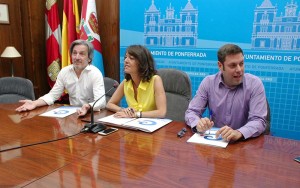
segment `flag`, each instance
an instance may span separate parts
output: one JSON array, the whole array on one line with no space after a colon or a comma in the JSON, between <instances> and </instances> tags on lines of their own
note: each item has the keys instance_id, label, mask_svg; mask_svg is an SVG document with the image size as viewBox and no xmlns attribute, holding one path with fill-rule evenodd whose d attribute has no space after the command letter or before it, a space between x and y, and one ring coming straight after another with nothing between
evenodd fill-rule
<instances>
[{"instance_id":1,"label":"flag","mask_svg":"<svg viewBox=\"0 0 300 188\"><path fill-rule=\"evenodd\" d=\"M46 26L46 55L47 71L47 75L48 83L52 88L55 83L58 74L60 70L61 58L61 34L60 21L58 13L57 1L55 0L46 0L45 20Z\"/></svg>"},{"instance_id":2,"label":"flag","mask_svg":"<svg viewBox=\"0 0 300 188\"><path fill-rule=\"evenodd\" d=\"M79 31L79 18L77 0L64 0L63 15L62 35L62 67L64 67L71 64L71 61L69 51L70 45L74 40L78 39Z\"/></svg>"},{"instance_id":3,"label":"flag","mask_svg":"<svg viewBox=\"0 0 300 188\"><path fill-rule=\"evenodd\" d=\"M98 67L98 68L102 73L104 76L104 71L102 55L102 49L100 37L98 29L97 13L96 8L96 4L95 0L83 0L82 5L81 17L80 24L80 39L86 40L92 43L94 47L94 57L92 63L94 66Z\"/></svg>"}]
</instances>

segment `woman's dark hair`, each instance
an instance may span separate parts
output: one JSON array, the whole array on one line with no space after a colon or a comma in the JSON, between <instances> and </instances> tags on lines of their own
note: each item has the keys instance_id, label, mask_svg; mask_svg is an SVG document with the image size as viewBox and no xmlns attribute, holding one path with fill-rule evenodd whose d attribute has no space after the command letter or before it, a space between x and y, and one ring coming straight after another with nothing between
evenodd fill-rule
<instances>
[{"instance_id":1,"label":"woman's dark hair","mask_svg":"<svg viewBox=\"0 0 300 188\"><path fill-rule=\"evenodd\" d=\"M130 56L132 56L137 60L138 64L138 68L139 74L143 82L144 81L150 81L151 77L157 73L156 69L155 68L155 63L152 55L150 51L145 47L141 45L130 45L126 50L125 56L127 52ZM125 72L125 78L127 81L132 79L131 78L130 74L126 74Z\"/></svg>"}]
</instances>

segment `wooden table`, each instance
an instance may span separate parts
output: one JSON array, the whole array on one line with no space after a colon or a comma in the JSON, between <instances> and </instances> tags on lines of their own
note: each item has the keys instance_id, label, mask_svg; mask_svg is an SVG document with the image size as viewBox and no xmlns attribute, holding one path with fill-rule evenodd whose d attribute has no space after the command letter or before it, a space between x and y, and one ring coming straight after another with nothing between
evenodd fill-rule
<instances>
[{"instance_id":1,"label":"wooden table","mask_svg":"<svg viewBox=\"0 0 300 188\"><path fill-rule=\"evenodd\" d=\"M0 152L0 187L136 187L276 187L300 187L300 164L293 160L296 156L300 156L300 142L281 138L264 135L257 138L228 145L226 149L203 145L199 145L185 142L192 134L189 128L184 138L177 138L177 132L186 125L179 122L173 122L151 134L131 130L121 129L117 132L107 136L89 133L78 135L74 137L53 142ZM18 104L0 104L0 149L2 150L14 147L66 137L78 133L85 124L75 114L62 119L43 117L37 115L59 106L42 107L30 112L18 113L14 111ZM109 112L96 113L96 119L111 114Z\"/></svg>"}]
</instances>

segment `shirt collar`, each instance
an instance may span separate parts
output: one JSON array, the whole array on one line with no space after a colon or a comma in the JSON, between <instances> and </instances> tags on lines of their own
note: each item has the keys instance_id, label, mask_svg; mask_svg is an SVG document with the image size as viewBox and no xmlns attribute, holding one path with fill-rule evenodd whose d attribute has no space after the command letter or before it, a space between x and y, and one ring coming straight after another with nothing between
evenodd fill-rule
<instances>
[{"instance_id":1,"label":"shirt collar","mask_svg":"<svg viewBox=\"0 0 300 188\"><path fill-rule=\"evenodd\" d=\"M147 85L150 83L146 81L144 82L145 81L141 81L138 87L139 88L143 90L146 90L147 89ZM133 89L133 82L131 79L129 83L129 88Z\"/></svg>"},{"instance_id":2,"label":"shirt collar","mask_svg":"<svg viewBox=\"0 0 300 188\"><path fill-rule=\"evenodd\" d=\"M92 69L91 64L88 64L83 71L86 71L84 70L89 71ZM74 72L74 67L72 63L70 66L70 70L73 70Z\"/></svg>"},{"instance_id":3,"label":"shirt collar","mask_svg":"<svg viewBox=\"0 0 300 188\"><path fill-rule=\"evenodd\" d=\"M147 82L141 81L139 85L139 88L143 90L146 90L147 86L149 83L150 82L145 81Z\"/></svg>"},{"instance_id":4,"label":"shirt collar","mask_svg":"<svg viewBox=\"0 0 300 188\"><path fill-rule=\"evenodd\" d=\"M223 81L222 73L220 72L217 73L217 78L219 86L221 86L221 84L225 86L224 82Z\"/></svg>"},{"instance_id":5,"label":"shirt collar","mask_svg":"<svg viewBox=\"0 0 300 188\"><path fill-rule=\"evenodd\" d=\"M91 70L92 67L91 64L88 64L84 70L89 70L87 71Z\"/></svg>"},{"instance_id":6,"label":"shirt collar","mask_svg":"<svg viewBox=\"0 0 300 188\"><path fill-rule=\"evenodd\" d=\"M221 71L217 73L217 78L219 86L219 87L223 86L230 89L235 89L239 87L243 87L243 83L245 82L245 78L243 75L243 79L242 83L241 83L237 86L234 88L230 88L224 83L223 78L222 72Z\"/></svg>"}]
</instances>

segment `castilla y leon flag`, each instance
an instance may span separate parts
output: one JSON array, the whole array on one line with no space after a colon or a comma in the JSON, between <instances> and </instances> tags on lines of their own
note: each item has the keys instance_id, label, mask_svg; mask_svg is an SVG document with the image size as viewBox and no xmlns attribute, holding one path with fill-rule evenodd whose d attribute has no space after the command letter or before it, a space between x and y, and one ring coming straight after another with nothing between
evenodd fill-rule
<instances>
[{"instance_id":1,"label":"castilla y leon flag","mask_svg":"<svg viewBox=\"0 0 300 188\"><path fill-rule=\"evenodd\" d=\"M86 40L92 43L94 47L94 57L92 63L95 66L101 71L104 76L104 71L102 55L102 49L100 37L98 29L97 13L96 8L96 4L95 0L83 0L82 4L82 8L80 24L80 39Z\"/></svg>"},{"instance_id":2,"label":"castilla y leon flag","mask_svg":"<svg viewBox=\"0 0 300 188\"><path fill-rule=\"evenodd\" d=\"M71 61L69 51L70 44L75 40L78 39L79 31L79 18L77 0L64 0L63 15L62 35L62 67L64 67L71 64Z\"/></svg>"},{"instance_id":3,"label":"castilla y leon flag","mask_svg":"<svg viewBox=\"0 0 300 188\"><path fill-rule=\"evenodd\" d=\"M61 45L60 47L61 41L61 35L60 20L58 14L57 0L46 0L45 20L46 26L46 55L48 82L51 88L54 85L58 74L60 70L61 58Z\"/></svg>"}]
</instances>

